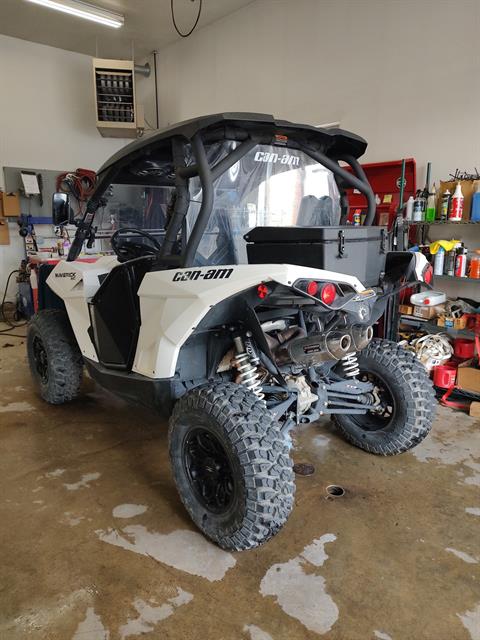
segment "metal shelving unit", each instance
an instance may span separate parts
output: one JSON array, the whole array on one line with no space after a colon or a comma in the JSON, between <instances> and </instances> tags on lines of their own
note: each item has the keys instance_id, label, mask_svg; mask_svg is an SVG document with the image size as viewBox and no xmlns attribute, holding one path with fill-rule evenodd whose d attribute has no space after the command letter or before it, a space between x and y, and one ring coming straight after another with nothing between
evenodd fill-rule
<instances>
[{"instance_id":1,"label":"metal shelving unit","mask_svg":"<svg viewBox=\"0 0 480 640\"><path fill-rule=\"evenodd\" d=\"M424 319L402 314L400 317L400 323L414 325L431 333L446 333L455 337L473 338L476 335L473 331L466 329L459 330L447 327L442 327L434 323Z\"/></svg>"},{"instance_id":2,"label":"metal shelving unit","mask_svg":"<svg viewBox=\"0 0 480 640\"><path fill-rule=\"evenodd\" d=\"M433 277L435 282L436 279L440 279L450 281L458 281L472 283L480 283L480 279L467 277L461 277L445 275L434 275Z\"/></svg>"}]
</instances>

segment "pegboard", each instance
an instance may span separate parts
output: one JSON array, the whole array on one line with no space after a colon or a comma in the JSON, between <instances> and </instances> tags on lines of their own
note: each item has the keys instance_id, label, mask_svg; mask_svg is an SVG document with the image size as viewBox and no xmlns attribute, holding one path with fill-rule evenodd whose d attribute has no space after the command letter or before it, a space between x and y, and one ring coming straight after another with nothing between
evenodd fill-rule
<instances>
[{"instance_id":1,"label":"pegboard","mask_svg":"<svg viewBox=\"0 0 480 640\"><path fill-rule=\"evenodd\" d=\"M19 191L21 204L21 214L30 215L34 217L51 218L52 212L52 196L56 189L56 179L59 174L66 170L51 170L20 167L3 167L5 191L8 193ZM41 206L39 196L33 196L29 198L22 194L23 185L21 175L21 171L30 172L34 172L42 175L42 187L43 203Z\"/></svg>"}]
</instances>

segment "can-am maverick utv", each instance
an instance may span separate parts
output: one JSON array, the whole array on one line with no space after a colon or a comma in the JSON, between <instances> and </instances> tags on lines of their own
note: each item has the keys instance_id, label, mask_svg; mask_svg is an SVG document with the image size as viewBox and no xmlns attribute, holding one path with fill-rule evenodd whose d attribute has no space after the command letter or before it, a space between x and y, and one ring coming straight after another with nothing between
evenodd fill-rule
<instances>
[{"instance_id":1,"label":"can-am maverick utv","mask_svg":"<svg viewBox=\"0 0 480 640\"><path fill-rule=\"evenodd\" d=\"M190 120L130 144L113 156L99 171L97 187L80 220L67 260L58 263L48 277L49 298L58 309L42 308L32 320L28 334L28 357L33 377L45 401L59 405L78 395L84 366L99 384L123 397L170 414L169 447L174 477L181 499L196 525L221 547L238 550L252 548L270 539L286 522L294 502L294 481L288 433L296 423L309 423L331 413L341 433L351 443L371 453L389 455L404 452L424 439L431 426L435 401L428 375L415 357L394 343L373 337L373 326L383 314L388 297L406 282L423 283L428 264L422 255L390 251L386 228L371 226L375 212L375 197L357 160L368 146L362 138L339 129L325 130L256 114L220 114ZM347 226L346 186L364 193L367 203L364 227ZM72 208L65 194L54 194L53 214L56 225L72 222ZM89 262L78 258L85 242L108 243L113 253ZM339 165L340 160L350 165L351 173Z\"/></svg>"}]
</instances>

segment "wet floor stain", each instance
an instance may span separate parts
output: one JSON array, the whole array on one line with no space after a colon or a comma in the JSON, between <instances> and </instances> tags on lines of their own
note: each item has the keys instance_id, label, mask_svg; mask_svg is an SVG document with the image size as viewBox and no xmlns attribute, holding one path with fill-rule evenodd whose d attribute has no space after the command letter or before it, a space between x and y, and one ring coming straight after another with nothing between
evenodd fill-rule
<instances>
[{"instance_id":1,"label":"wet floor stain","mask_svg":"<svg viewBox=\"0 0 480 640\"><path fill-rule=\"evenodd\" d=\"M112 515L116 518L128 519L142 514L146 512L148 508L147 506L134 504L125 503L117 506L112 510Z\"/></svg>"},{"instance_id":2,"label":"wet floor stain","mask_svg":"<svg viewBox=\"0 0 480 640\"><path fill-rule=\"evenodd\" d=\"M211 543L199 533L187 530L179 530L166 534L151 532L141 525L130 525L123 528L120 533L116 530L112 529L96 531L97 536L104 542L153 558L158 561L187 573L203 577L212 582L222 579L228 570L232 568L236 563L234 556Z\"/></svg>"},{"instance_id":3,"label":"wet floor stain","mask_svg":"<svg viewBox=\"0 0 480 640\"><path fill-rule=\"evenodd\" d=\"M119 635L122 640L131 636L147 634L154 630L156 625L161 621L172 615L178 607L187 604L193 600L193 595L177 587L177 595L167 600L167 602L157 606L151 602L149 603L139 598L134 600L133 605L139 615L135 618L130 618L125 625L121 626L119 630Z\"/></svg>"},{"instance_id":4,"label":"wet floor stain","mask_svg":"<svg viewBox=\"0 0 480 640\"><path fill-rule=\"evenodd\" d=\"M473 609L461 614L457 614L461 621L464 627L466 628L470 635L471 640L480 640L480 602Z\"/></svg>"},{"instance_id":5,"label":"wet floor stain","mask_svg":"<svg viewBox=\"0 0 480 640\"><path fill-rule=\"evenodd\" d=\"M60 468L59 468L45 474L46 479L47 478L57 478L61 476L65 473L66 469Z\"/></svg>"},{"instance_id":6,"label":"wet floor stain","mask_svg":"<svg viewBox=\"0 0 480 640\"><path fill-rule=\"evenodd\" d=\"M96 614L93 607L89 607L86 612L85 618L78 626L72 640L109 640L110 634L108 630L104 626L99 615Z\"/></svg>"},{"instance_id":7,"label":"wet floor stain","mask_svg":"<svg viewBox=\"0 0 480 640\"><path fill-rule=\"evenodd\" d=\"M374 630L374 637L379 640L392 640L392 638L388 633L378 630Z\"/></svg>"},{"instance_id":8,"label":"wet floor stain","mask_svg":"<svg viewBox=\"0 0 480 640\"><path fill-rule=\"evenodd\" d=\"M98 472L94 472L92 473L88 473L83 475L79 481L75 483L64 483L63 485L67 490L71 491L75 491L84 488L90 488L90 483L98 479L102 475Z\"/></svg>"},{"instance_id":9,"label":"wet floor stain","mask_svg":"<svg viewBox=\"0 0 480 640\"><path fill-rule=\"evenodd\" d=\"M252 625L246 625L243 627L243 631L249 634L249 640L273 640L272 636L255 625L251 624Z\"/></svg>"},{"instance_id":10,"label":"wet floor stain","mask_svg":"<svg viewBox=\"0 0 480 640\"><path fill-rule=\"evenodd\" d=\"M337 540L334 534L328 533L315 540L302 551L298 556L284 563L275 564L267 572L260 583L260 593L264 596L275 596L277 602L286 614L300 621L308 630L321 634L328 632L337 621L339 612L337 606L326 590L326 584L323 576L305 571L309 565L320 568L328 558L325 548L325 544Z\"/></svg>"},{"instance_id":11,"label":"wet floor stain","mask_svg":"<svg viewBox=\"0 0 480 640\"><path fill-rule=\"evenodd\" d=\"M474 557L465 552L452 548L449 547L445 550L453 554L465 562L471 564L476 564L480 561Z\"/></svg>"},{"instance_id":12,"label":"wet floor stain","mask_svg":"<svg viewBox=\"0 0 480 640\"><path fill-rule=\"evenodd\" d=\"M34 411L35 407L29 403L24 401L20 401L18 402L12 402L5 405L0 405L0 413L19 412L25 412Z\"/></svg>"},{"instance_id":13,"label":"wet floor stain","mask_svg":"<svg viewBox=\"0 0 480 640\"><path fill-rule=\"evenodd\" d=\"M476 516L480 516L480 508L472 507L468 507L466 508L465 509L466 513Z\"/></svg>"}]
</instances>

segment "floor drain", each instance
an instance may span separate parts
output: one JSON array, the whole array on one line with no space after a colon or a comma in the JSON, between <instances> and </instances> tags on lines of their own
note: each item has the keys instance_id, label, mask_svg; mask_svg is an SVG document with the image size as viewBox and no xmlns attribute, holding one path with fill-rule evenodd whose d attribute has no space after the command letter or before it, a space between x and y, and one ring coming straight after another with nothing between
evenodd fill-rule
<instances>
[{"instance_id":1,"label":"floor drain","mask_svg":"<svg viewBox=\"0 0 480 640\"><path fill-rule=\"evenodd\" d=\"M295 474L303 476L308 476L312 475L315 471L315 468L313 464L307 463L296 463L293 467Z\"/></svg>"},{"instance_id":2,"label":"floor drain","mask_svg":"<svg viewBox=\"0 0 480 640\"><path fill-rule=\"evenodd\" d=\"M326 491L328 495L335 498L344 496L345 492L344 488L338 485L330 485L326 487Z\"/></svg>"}]
</instances>

